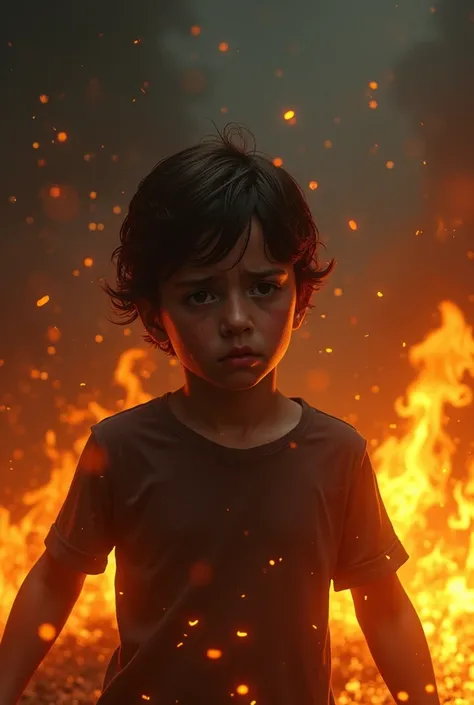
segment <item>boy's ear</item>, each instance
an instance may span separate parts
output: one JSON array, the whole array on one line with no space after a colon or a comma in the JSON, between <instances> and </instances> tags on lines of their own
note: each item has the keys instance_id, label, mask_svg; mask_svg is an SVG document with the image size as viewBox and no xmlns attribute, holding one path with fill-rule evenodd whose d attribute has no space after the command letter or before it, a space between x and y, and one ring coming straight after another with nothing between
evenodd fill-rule
<instances>
[{"instance_id":1,"label":"boy's ear","mask_svg":"<svg viewBox=\"0 0 474 705\"><path fill-rule=\"evenodd\" d=\"M307 311L306 307L302 309L295 312L293 322L293 330L296 331L300 328L306 316L306 311Z\"/></svg>"},{"instance_id":2,"label":"boy's ear","mask_svg":"<svg viewBox=\"0 0 474 705\"><path fill-rule=\"evenodd\" d=\"M157 343L163 343L168 342L169 338L161 322L159 313L150 301L146 299L141 299L137 301L136 306L139 316L145 328L152 339Z\"/></svg>"}]
</instances>

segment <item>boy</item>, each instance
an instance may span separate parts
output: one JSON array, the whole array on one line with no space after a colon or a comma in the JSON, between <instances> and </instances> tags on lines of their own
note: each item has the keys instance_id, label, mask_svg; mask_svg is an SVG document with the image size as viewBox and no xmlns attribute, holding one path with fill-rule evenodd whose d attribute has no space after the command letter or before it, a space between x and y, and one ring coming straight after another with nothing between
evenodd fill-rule
<instances>
[{"instance_id":1,"label":"boy","mask_svg":"<svg viewBox=\"0 0 474 705\"><path fill-rule=\"evenodd\" d=\"M276 386L276 370L289 345L292 332L301 326L312 294L333 267L318 267L318 233L304 196L292 177L265 157L237 146L228 128L215 140L204 142L163 160L139 186L121 230L121 244L116 251L117 288L105 287L126 324L140 316L147 332L146 341L180 360L185 380L182 388L93 425L67 498L47 537L45 553L29 573L14 603L0 650L0 705L13 705L50 647L36 636L40 623L52 623L59 634L82 588L85 575L103 572L110 550L116 548L116 603L120 644L107 670L100 705L138 705L146 701L162 705L223 705L234 702L261 705L322 705L335 702L331 693L328 606L331 579L336 590L351 589L357 617L376 662L394 698L415 705L439 704L430 656L420 622L395 572L408 558L385 511L363 439L353 427L308 405L302 398L286 398Z\"/></svg>"}]
</instances>

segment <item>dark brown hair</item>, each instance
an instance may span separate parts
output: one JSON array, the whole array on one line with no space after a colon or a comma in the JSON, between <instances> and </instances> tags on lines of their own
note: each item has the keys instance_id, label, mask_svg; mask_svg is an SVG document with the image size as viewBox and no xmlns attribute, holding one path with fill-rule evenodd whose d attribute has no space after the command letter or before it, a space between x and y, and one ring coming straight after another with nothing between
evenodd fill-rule
<instances>
[{"instance_id":1,"label":"dark brown hair","mask_svg":"<svg viewBox=\"0 0 474 705\"><path fill-rule=\"evenodd\" d=\"M275 261L293 263L300 307L309 307L312 292L318 290L334 265L333 259L320 268L318 254L321 243L316 225L302 190L294 179L284 168L275 166L270 157L247 148L244 128L229 123L217 137L207 138L192 146L162 160L140 184L132 200L120 231L121 245L112 253L112 260L116 265L116 288L102 284L119 319L113 322L126 326L138 317L137 301L144 298L159 307L159 284L186 262L192 261L198 264L214 264L231 252L245 230L250 234L251 217L257 217L262 227L267 251ZM158 346L169 354L174 355L170 341ZM150 336L144 336L147 342L156 345Z\"/></svg>"}]
</instances>

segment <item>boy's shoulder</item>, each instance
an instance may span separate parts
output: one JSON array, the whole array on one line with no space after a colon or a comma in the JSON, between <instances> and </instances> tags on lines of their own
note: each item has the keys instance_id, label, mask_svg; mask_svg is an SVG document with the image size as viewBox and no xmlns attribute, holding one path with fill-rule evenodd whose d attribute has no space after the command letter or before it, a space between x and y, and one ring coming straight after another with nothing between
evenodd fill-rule
<instances>
[{"instance_id":1,"label":"boy's shoulder","mask_svg":"<svg viewBox=\"0 0 474 705\"><path fill-rule=\"evenodd\" d=\"M364 436L359 432L357 428L347 421L304 402L310 408L311 412L310 422L307 427L306 432L306 436L307 440L325 444L336 452L348 452L363 456L366 450L367 442Z\"/></svg>"},{"instance_id":2,"label":"boy's shoulder","mask_svg":"<svg viewBox=\"0 0 474 705\"><path fill-rule=\"evenodd\" d=\"M156 424L159 412L159 404L161 397L153 398L148 401L123 410L101 420L91 426L92 432L99 444L110 445L114 445L128 439L132 438L142 429L146 429L149 424Z\"/></svg>"}]
</instances>

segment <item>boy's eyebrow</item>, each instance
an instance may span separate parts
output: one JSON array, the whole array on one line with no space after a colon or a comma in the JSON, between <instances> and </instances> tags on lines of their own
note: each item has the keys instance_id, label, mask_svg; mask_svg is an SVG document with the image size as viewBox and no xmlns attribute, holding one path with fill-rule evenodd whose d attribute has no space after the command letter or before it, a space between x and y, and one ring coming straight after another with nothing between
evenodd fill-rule
<instances>
[{"instance_id":1,"label":"boy's eyebrow","mask_svg":"<svg viewBox=\"0 0 474 705\"><path fill-rule=\"evenodd\" d=\"M208 276L191 278L193 277L177 281L177 286L182 287L189 287L197 285L205 285L214 282L221 277L217 275L212 275ZM245 270L245 274L252 278L264 278L272 276L285 276L289 273L285 269L279 268L270 268L272 269L258 270Z\"/></svg>"},{"instance_id":2,"label":"boy's eyebrow","mask_svg":"<svg viewBox=\"0 0 474 705\"><path fill-rule=\"evenodd\" d=\"M259 270L245 270L245 273L251 277L264 277L262 278L273 276L286 276L288 273L286 269L280 268L269 268L271 269Z\"/></svg>"}]
</instances>

